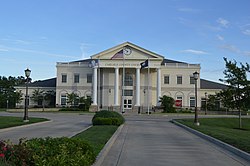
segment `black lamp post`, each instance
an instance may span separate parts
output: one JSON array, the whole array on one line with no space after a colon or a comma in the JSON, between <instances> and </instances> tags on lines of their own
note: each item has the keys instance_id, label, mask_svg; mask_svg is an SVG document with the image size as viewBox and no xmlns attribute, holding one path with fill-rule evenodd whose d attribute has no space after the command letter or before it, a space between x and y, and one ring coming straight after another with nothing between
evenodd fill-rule
<instances>
[{"instance_id":1,"label":"black lamp post","mask_svg":"<svg viewBox=\"0 0 250 166\"><path fill-rule=\"evenodd\" d=\"M26 81L26 88L25 103L24 117L23 120L25 122L29 122L28 115L28 87L29 79L31 71L30 69L29 71L28 67L25 71Z\"/></svg>"},{"instance_id":2,"label":"black lamp post","mask_svg":"<svg viewBox=\"0 0 250 166\"><path fill-rule=\"evenodd\" d=\"M207 99L208 95L206 91L205 93L205 115L207 115Z\"/></svg>"},{"instance_id":3,"label":"black lamp post","mask_svg":"<svg viewBox=\"0 0 250 166\"><path fill-rule=\"evenodd\" d=\"M198 117L197 102L197 81L199 77L199 73L197 71L193 73L193 75L195 82L195 115L194 124L198 126L201 124L198 122Z\"/></svg>"}]
</instances>

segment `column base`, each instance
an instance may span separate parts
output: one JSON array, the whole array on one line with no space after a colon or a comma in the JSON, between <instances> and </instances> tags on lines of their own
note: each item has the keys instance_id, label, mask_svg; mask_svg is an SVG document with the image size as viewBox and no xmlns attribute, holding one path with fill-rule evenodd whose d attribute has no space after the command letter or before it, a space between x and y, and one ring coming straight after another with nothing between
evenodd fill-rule
<instances>
[{"instance_id":1,"label":"column base","mask_svg":"<svg viewBox=\"0 0 250 166\"><path fill-rule=\"evenodd\" d=\"M91 105L89 109L89 112L97 112L98 110L98 106L96 105Z\"/></svg>"}]
</instances>

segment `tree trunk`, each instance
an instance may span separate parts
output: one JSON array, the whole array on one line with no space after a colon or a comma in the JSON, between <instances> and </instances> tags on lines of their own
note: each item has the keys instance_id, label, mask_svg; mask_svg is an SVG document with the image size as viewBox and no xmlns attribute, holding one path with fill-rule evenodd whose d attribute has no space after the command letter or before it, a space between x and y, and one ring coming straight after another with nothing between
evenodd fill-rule
<instances>
[{"instance_id":1,"label":"tree trunk","mask_svg":"<svg viewBox=\"0 0 250 166\"><path fill-rule=\"evenodd\" d=\"M241 111L239 107L238 112L239 110L239 127L241 130L242 126L241 115Z\"/></svg>"}]
</instances>

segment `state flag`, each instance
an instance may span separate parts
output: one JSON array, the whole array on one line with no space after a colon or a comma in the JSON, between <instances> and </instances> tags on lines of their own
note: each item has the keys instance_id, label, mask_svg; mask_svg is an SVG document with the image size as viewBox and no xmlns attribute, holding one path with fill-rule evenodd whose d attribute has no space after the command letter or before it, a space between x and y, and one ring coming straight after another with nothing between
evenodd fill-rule
<instances>
[{"instance_id":1,"label":"state flag","mask_svg":"<svg viewBox=\"0 0 250 166\"><path fill-rule=\"evenodd\" d=\"M142 69L148 67L148 58L147 60L141 63L140 62L141 68Z\"/></svg>"}]
</instances>

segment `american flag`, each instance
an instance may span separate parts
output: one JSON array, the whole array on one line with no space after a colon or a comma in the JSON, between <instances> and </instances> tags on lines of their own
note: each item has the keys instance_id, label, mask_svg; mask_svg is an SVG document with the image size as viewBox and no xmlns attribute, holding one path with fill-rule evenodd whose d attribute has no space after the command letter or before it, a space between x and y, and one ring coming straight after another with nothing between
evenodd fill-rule
<instances>
[{"instance_id":1,"label":"american flag","mask_svg":"<svg viewBox=\"0 0 250 166\"><path fill-rule=\"evenodd\" d=\"M111 59L123 58L124 54L123 56L123 49L121 50L112 56Z\"/></svg>"}]
</instances>

